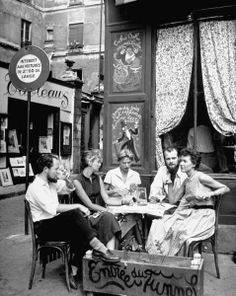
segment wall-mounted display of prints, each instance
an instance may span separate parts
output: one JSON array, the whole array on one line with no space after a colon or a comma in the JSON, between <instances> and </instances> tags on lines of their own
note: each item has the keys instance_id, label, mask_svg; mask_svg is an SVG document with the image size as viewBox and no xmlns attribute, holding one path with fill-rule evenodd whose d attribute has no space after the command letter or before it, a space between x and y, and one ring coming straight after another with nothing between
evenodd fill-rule
<instances>
[{"instance_id":1,"label":"wall-mounted display of prints","mask_svg":"<svg viewBox=\"0 0 236 296\"><path fill-rule=\"evenodd\" d=\"M13 185L11 174L9 168L4 168L6 169L0 169L0 181L2 186L5 187L3 186L8 186Z\"/></svg>"},{"instance_id":2,"label":"wall-mounted display of prints","mask_svg":"<svg viewBox=\"0 0 236 296\"><path fill-rule=\"evenodd\" d=\"M122 149L129 149L133 153L134 157L134 163L140 164L140 159L141 159L143 143L142 142L142 123L143 103L134 103L130 104L114 104L111 106L112 110L112 133L111 131L112 137L112 164L117 163L117 157L119 153Z\"/></svg>"},{"instance_id":3,"label":"wall-mounted display of prints","mask_svg":"<svg viewBox=\"0 0 236 296\"><path fill-rule=\"evenodd\" d=\"M0 153L5 153L7 152L6 141L6 137L7 123L7 119L6 115L2 114L0 114Z\"/></svg>"},{"instance_id":4,"label":"wall-mounted display of prints","mask_svg":"<svg viewBox=\"0 0 236 296\"><path fill-rule=\"evenodd\" d=\"M39 139L39 153L51 153L50 144L48 140L48 137L46 136L40 136Z\"/></svg>"},{"instance_id":5,"label":"wall-mounted display of prints","mask_svg":"<svg viewBox=\"0 0 236 296\"><path fill-rule=\"evenodd\" d=\"M124 92L141 91L143 88L143 53L144 33L137 31L129 31L131 32L113 33L113 57L112 66L113 70L112 81L112 92Z\"/></svg>"},{"instance_id":6,"label":"wall-mounted display of prints","mask_svg":"<svg viewBox=\"0 0 236 296\"><path fill-rule=\"evenodd\" d=\"M15 167L17 168L12 168L13 176L16 177L26 177L26 171L25 167ZM29 176L34 176L34 175L31 164L29 164Z\"/></svg>"},{"instance_id":7,"label":"wall-mounted display of prints","mask_svg":"<svg viewBox=\"0 0 236 296\"><path fill-rule=\"evenodd\" d=\"M70 123L61 122L61 155L71 155L72 151L72 124Z\"/></svg>"},{"instance_id":8,"label":"wall-mounted display of prints","mask_svg":"<svg viewBox=\"0 0 236 296\"><path fill-rule=\"evenodd\" d=\"M5 133L5 129L0 129L0 153L6 153L6 142Z\"/></svg>"},{"instance_id":9,"label":"wall-mounted display of prints","mask_svg":"<svg viewBox=\"0 0 236 296\"><path fill-rule=\"evenodd\" d=\"M24 157L16 157L12 158L9 158L10 162L10 164L12 167L25 166L25 162Z\"/></svg>"},{"instance_id":10,"label":"wall-mounted display of prints","mask_svg":"<svg viewBox=\"0 0 236 296\"><path fill-rule=\"evenodd\" d=\"M15 129L13 129L8 131L8 152L11 153L20 153L19 148L17 136L17 133Z\"/></svg>"}]
</instances>

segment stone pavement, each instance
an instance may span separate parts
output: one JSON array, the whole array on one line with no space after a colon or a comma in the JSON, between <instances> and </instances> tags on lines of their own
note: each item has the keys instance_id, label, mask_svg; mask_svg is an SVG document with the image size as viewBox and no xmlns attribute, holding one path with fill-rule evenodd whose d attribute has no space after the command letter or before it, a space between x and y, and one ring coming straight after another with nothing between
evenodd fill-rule
<instances>
[{"instance_id":1,"label":"stone pavement","mask_svg":"<svg viewBox=\"0 0 236 296\"><path fill-rule=\"evenodd\" d=\"M24 210L23 195L0 200L0 288L0 295L5 296L63 296L70 295L85 296L82 287L82 283L77 291L68 292L65 283L64 275L61 274L63 266L61 260L56 261L47 265L46 274L46 278L41 280L41 267L37 264L35 278L32 290L28 290L28 284L31 260L31 236L24 234ZM221 275L221 279L216 279L214 261L212 254L204 254L204 263L205 267L204 278L204 296L232 296L236 295L236 266L231 259L232 255L225 255L221 254L219 257L219 262Z\"/></svg>"}]
</instances>

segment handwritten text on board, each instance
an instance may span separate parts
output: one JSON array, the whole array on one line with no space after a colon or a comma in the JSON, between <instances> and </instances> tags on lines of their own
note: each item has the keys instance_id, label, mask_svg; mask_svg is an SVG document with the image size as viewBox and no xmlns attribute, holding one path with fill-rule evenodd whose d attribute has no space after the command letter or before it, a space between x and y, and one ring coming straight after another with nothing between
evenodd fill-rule
<instances>
[{"instance_id":1,"label":"handwritten text on board","mask_svg":"<svg viewBox=\"0 0 236 296\"><path fill-rule=\"evenodd\" d=\"M116 264L118 265L105 265L101 266L98 261L88 261L89 280L95 285L97 290L99 289L103 291L110 286L116 287L118 293L125 291L124 293L136 286L144 293L149 293L151 292L157 295L180 296L194 296L198 295L198 284L199 279L197 274L186 275L174 274L174 271L167 274L160 270L156 270L149 268L139 269L137 266L129 269L124 265Z\"/></svg>"}]
</instances>

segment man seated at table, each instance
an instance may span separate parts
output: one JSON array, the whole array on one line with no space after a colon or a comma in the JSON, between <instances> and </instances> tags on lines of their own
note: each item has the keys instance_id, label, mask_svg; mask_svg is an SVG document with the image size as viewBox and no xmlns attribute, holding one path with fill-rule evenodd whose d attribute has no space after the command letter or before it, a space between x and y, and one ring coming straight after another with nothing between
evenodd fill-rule
<instances>
[{"instance_id":1,"label":"man seated at table","mask_svg":"<svg viewBox=\"0 0 236 296\"><path fill-rule=\"evenodd\" d=\"M134 157L133 153L127 149L122 149L118 155L119 167L109 170L106 175L104 181L105 187L109 196L112 197L121 199L123 204L129 204L133 203L132 196L129 194L133 191L141 184L141 181L139 173L131 169L131 167ZM131 214L127 214L119 221L122 233L123 242L129 240L130 234L130 230L134 228L136 239L138 244L140 245L142 244L141 237L141 220L139 215ZM130 246L133 250L137 247L134 246Z\"/></svg>"},{"instance_id":2,"label":"man seated at table","mask_svg":"<svg viewBox=\"0 0 236 296\"><path fill-rule=\"evenodd\" d=\"M111 263L115 263L119 261L119 258L112 253L97 237L97 233L95 229L90 226L85 216L89 216L90 212L88 208L80 204L59 204L57 193L61 193L65 194L74 190L74 186L72 182L65 177L64 180L58 180L60 172L59 167L59 161L57 156L52 154L42 154L37 161L38 169L38 173L33 181L29 186L26 193L26 199L29 201L36 234L37 234L40 240L60 240L66 240L70 241L72 250L74 255L70 263L71 268L70 281L71 288L77 289L77 277L82 270L78 270L82 267L82 258L85 252L89 247L93 249L92 256L103 261Z\"/></svg>"},{"instance_id":3,"label":"man seated at table","mask_svg":"<svg viewBox=\"0 0 236 296\"><path fill-rule=\"evenodd\" d=\"M150 201L159 201L159 198L163 197L165 202L174 203L174 201L168 198L168 188L167 181L171 180L173 185L173 192L177 192L184 180L186 179L187 175L180 170L179 165L179 160L178 151L176 147L175 146L172 146L164 148L164 152L165 165L160 167L157 172L155 177L150 187L150 191L149 198Z\"/></svg>"}]
</instances>

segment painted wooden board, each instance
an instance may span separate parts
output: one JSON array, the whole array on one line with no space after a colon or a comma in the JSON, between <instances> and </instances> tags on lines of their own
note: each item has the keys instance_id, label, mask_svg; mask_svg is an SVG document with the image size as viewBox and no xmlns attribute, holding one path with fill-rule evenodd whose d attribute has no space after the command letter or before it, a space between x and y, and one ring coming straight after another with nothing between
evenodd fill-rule
<instances>
[{"instance_id":1,"label":"painted wooden board","mask_svg":"<svg viewBox=\"0 0 236 296\"><path fill-rule=\"evenodd\" d=\"M154 295L173 296L203 296L203 272L204 260L202 259L198 268L191 267L191 258L183 257L167 257L156 255L149 255L146 253L142 253L122 251L115 251L121 258L121 262L117 264L108 264L92 259L91 255L88 255L83 258L83 290L89 292L97 292L118 295L139 296L143 295L150 296Z\"/></svg>"}]
</instances>

